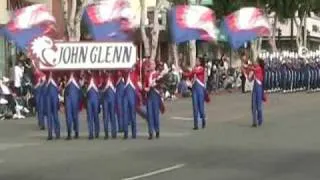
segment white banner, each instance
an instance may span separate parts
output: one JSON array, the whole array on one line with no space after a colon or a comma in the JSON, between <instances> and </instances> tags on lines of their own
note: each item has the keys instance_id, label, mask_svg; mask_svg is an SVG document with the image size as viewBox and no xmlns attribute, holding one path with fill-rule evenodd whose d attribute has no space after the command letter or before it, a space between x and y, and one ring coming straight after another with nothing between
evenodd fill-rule
<instances>
[{"instance_id":1,"label":"white banner","mask_svg":"<svg viewBox=\"0 0 320 180\"><path fill-rule=\"evenodd\" d=\"M38 64L39 68L43 70L59 70L91 69L123 69L132 68L136 61L136 48L134 44L130 42L62 42L55 42L48 37L44 36L35 39L31 44L29 51L33 59L35 59Z\"/></svg>"}]
</instances>

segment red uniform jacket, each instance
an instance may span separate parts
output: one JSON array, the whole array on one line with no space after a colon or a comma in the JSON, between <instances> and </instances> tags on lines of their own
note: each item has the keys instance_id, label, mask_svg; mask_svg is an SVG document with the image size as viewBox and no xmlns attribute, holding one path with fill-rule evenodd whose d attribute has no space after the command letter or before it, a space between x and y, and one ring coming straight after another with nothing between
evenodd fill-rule
<instances>
[{"instance_id":1,"label":"red uniform jacket","mask_svg":"<svg viewBox=\"0 0 320 180\"><path fill-rule=\"evenodd\" d=\"M125 72L121 70L117 70L114 77L115 81L115 85L117 86L122 80L124 83L125 79L124 81Z\"/></svg>"},{"instance_id":2,"label":"red uniform jacket","mask_svg":"<svg viewBox=\"0 0 320 180\"><path fill-rule=\"evenodd\" d=\"M103 78L99 73L98 71L94 71L90 73L87 73L86 77L87 83L88 81L88 86L87 91L88 91L93 88L94 90L98 92L103 82Z\"/></svg>"},{"instance_id":3,"label":"red uniform jacket","mask_svg":"<svg viewBox=\"0 0 320 180\"><path fill-rule=\"evenodd\" d=\"M67 86L71 83L73 83L76 87L80 89L80 82L79 84L80 77L80 73L78 72L70 72L68 76L68 79L66 85Z\"/></svg>"},{"instance_id":4,"label":"red uniform jacket","mask_svg":"<svg viewBox=\"0 0 320 180\"><path fill-rule=\"evenodd\" d=\"M45 73L41 72L39 69L35 69L34 74L34 88L36 88L41 85L41 84L45 82L46 78L46 77Z\"/></svg>"},{"instance_id":5,"label":"red uniform jacket","mask_svg":"<svg viewBox=\"0 0 320 180\"><path fill-rule=\"evenodd\" d=\"M193 83L198 82L201 86L205 87L205 68L202 66L196 66L191 72L187 72L183 74L189 78L189 79L193 81Z\"/></svg>"},{"instance_id":6,"label":"red uniform jacket","mask_svg":"<svg viewBox=\"0 0 320 180\"><path fill-rule=\"evenodd\" d=\"M108 73L103 75L103 80L102 78L103 82L102 85L105 91L106 90L109 88L111 88L115 93L116 89L115 87L116 81L116 76L114 74Z\"/></svg>"},{"instance_id":7,"label":"red uniform jacket","mask_svg":"<svg viewBox=\"0 0 320 180\"><path fill-rule=\"evenodd\" d=\"M196 66L191 72L185 72L184 75L188 77L193 83L198 82L205 90L205 100L206 102L210 102L210 97L206 89L205 84L205 68L203 66L199 65L200 66Z\"/></svg>"},{"instance_id":8,"label":"red uniform jacket","mask_svg":"<svg viewBox=\"0 0 320 180\"><path fill-rule=\"evenodd\" d=\"M159 84L157 84L157 81L160 77L160 73L157 71L153 71L148 73L147 74L146 80L144 86L146 91L148 91L152 88L154 88L154 90L158 93L161 98L160 110L162 114L165 112L165 108L162 96L161 95L161 90L159 86Z\"/></svg>"},{"instance_id":9,"label":"red uniform jacket","mask_svg":"<svg viewBox=\"0 0 320 180\"><path fill-rule=\"evenodd\" d=\"M139 74L138 75L137 71L127 71L125 77L125 87L131 86L135 90L137 97L137 101L136 105L137 107L141 105L143 102L142 93L141 95L142 87L142 83L141 85Z\"/></svg>"},{"instance_id":10,"label":"red uniform jacket","mask_svg":"<svg viewBox=\"0 0 320 180\"><path fill-rule=\"evenodd\" d=\"M46 74L46 78L47 84L50 84L51 83L58 88L59 88L60 83L59 80L63 77L64 73L61 71L46 71L45 74Z\"/></svg>"}]
</instances>

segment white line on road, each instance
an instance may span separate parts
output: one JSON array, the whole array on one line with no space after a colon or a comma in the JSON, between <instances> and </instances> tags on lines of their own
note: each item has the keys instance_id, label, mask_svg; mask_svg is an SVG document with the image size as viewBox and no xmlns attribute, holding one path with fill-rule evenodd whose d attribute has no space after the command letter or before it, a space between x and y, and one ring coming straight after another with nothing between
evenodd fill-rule
<instances>
[{"instance_id":1,"label":"white line on road","mask_svg":"<svg viewBox=\"0 0 320 180\"><path fill-rule=\"evenodd\" d=\"M162 137L183 137L188 136L191 134L189 133L175 133L165 132L161 132L160 135ZM142 132L137 134L139 135L137 136L143 137L147 137L150 135L146 132Z\"/></svg>"},{"instance_id":2,"label":"white line on road","mask_svg":"<svg viewBox=\"0 0 320 180\"><path fill-rule=\"evenodd\" d=\"M36 146L41 144L39 143L0 143L0 151L4 151L9 149L22 148L28 146Z\"/></svg>"},{"instance_id":3,"label":"white line on road","mask_svg":"<svg viewBox=\"0 0 320 180\"><path fill-rule=\"evenodd\" d=\"M171 117L171 119L176 120L189 121L193 121L193 118L187 117Z\"/></svg>"},{"instance_id":4,"label":"white line on road","mask_svg":"<svg viewBox=\"0 0 320 180\"><path fill-rule=\"evenodd\" d=\"M140 175L128 178L121 179L124 180L135 180L148 177L156 175L167 172L182 168L183 166L184 168L185 164L180 164L170 167L162 169L161 169L147 173Z\"/></svg>"}]
</instances>

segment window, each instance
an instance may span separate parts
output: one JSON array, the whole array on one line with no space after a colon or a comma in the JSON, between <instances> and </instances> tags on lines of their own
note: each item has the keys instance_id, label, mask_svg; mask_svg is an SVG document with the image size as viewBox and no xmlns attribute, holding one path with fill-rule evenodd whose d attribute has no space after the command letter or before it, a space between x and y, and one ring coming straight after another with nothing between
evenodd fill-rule
<instances>
[{"instance_id":1,"label":"window","mask_svg":"<svg viewBox=\"0 0 320 180\"><path fill-rule=\"evenodd\" d=\"M312 31L314 32L318 32L319 30L318 26L314 25L312 27Z\"/></svg>"}]
</instances>

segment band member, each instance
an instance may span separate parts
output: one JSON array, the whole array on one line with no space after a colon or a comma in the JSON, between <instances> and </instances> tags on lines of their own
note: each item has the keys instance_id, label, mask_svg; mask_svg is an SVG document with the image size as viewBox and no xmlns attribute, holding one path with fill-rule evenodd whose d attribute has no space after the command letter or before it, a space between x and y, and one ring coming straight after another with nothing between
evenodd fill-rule
<instances>
[{"instance_id":1,"label":"band member","mask_svg":"<svg viewBox=\"0 0 320 180\"><path fill-rule=\"evenodd\" d=\"M140 105L141 99L140 93L142 86L140 81L139 80L139 74L135 67L134 66L131 70L127 71L126 76L125 82L126 82L125 86L124 95L124 108L126 111L124 114L124 124L123 122L124 130L124 139L128 139L128 129L129 123L131 124L132 136L133 139L137 138L136 137L137 132L136 121L136 107Z\"/></svg>"},{"instance_id":2,"label":"band member","mask_svg":"<svg viewBox=\"0 0 320 180\"><path fill-rule=\"evenodd\" d=\"M145 91L147 92L147 114L148 124L149 138L147 139L153 139L153 135L154 131L156 134L156 138L160 138L160 121L159 123L160 117L160 110L163 114L164 110L164 106L163 101L161 95L161 91L159 87L160 84L159 81L162 77L162 74L158 71L155 70L155 63L151 60L149 65L150 71L147 76L146 81L147 79L147 83L145 87Z\"/></svg>"},{"instance_id":3,"label":"band member","mask_svg":"<svg viewBox=\"0 0 320 180\"><path fill-rule=\"evenodd\" d=\"M34 74L34 93L36 104L36 109L38 121L38 125L41 130L45 130L45 100L44 102L45 96L45 89L46 83L45 85L46 79L46 78L45 74L40 71L39 69L35 69Z\"/></svg>"},{"instance_id":4,"label":"band member","mask_svg":"<svg viewBox=\"0 0 320 180\"><path fill-rule=\"evenodd\" d=\"M250 70L249 79L250 81L254 81L254 84L252 94L252 112L253 122L252 127L262 126L263 121L262 101L266 101L266 97L264 93L264 89L263 85L264 79L264 62L262 59L258 59L258 64L255 65L247 68Z\"/></svg>"},{"instance_id":5,"label":"band member","mask_svg":"<svg viewBox=\"0 0 320 180\"><path fill-rule=\"evenodd\" d=\"M111 127L111 134L113 139L115 139L117 136L116 113L115 115L116 95L116 89L114 85L115 83L115 79L114 75L110 72L106 71L104 79L105 79L105 86L103 92L103 118L105 135L105 139L107 139L109 138L109 134L108 132L109 128L108 127L110 121Z\"/></svg>"},{"instance_id":6,"label":"band member","mask_svg":"<svg viewBox=\"0 0 320 180\"><path fill-rule=\"evenodd\" d=\"M205 68L203 62L198 58L197 57L196 64L196 65L192 71L188 73L185 73L186 76L193 80L192 89L192 102L193 106L194 126L193 130L198 130L198 120L199 114L202 121L202 128L206 128L206 119L204 101L208 102L210 101L209 96L206 90L205 85Z\"/></svg>"},{"instance_id":7,"label":"band member","mask_svg":"<svg viewBox=\"0 0 320 180\"><path fill-rule=\"evenodd\" d=\"M52 136L53 128L56 136L56 140L60 138L60 124L58 112L59 110L59 86L58 82L59 74L58 72L52 73L54 72L50 71L47 76L46 100L47 105L48 131L48 140L52 140Z\"/></svg>"},{"instance_id":8,"label":"band member","mask_svg":"<svg viewBox=\"0 0 320 180\"><path fill-rule=\"evenodd\" d=\"M123 103L124 95L125 84L124 77L124 72L120 70L119 69L116 73L116 104L117 114L118 128L119 132L123 132L123 128L124 114L124 101Z\"/></svg>"},{"instance_id":9,"label":"band member","mask_svg":"<svg viewBox=\"0 0 320 180\"><path fill-rule=\"evenodd\" d=\"M87 95L87 116L89 135L89 140L92 140L94 137L94 132L96 138L99 138L100 129L99 118L99 111L100 107L99 98L99 88L101 84L101 79L99 76L98 71L88 71L87 78L88 82Z\"/></svg>"},{"instance_id":10,"label":"band member","mask_svg":"<svg viewBox=\"0 0 320 180\"><path fill-rule=\"evenodd\" d=\"M81 91L79 81L79 75L76 73L72 71L69 76L66 84L65 93L65 100L67 129L67 140L71 140L72 128L72 126L75 134L74 138L78 140L79 134L79 115L80 105Z\"/></svg>"}]
</instances>

